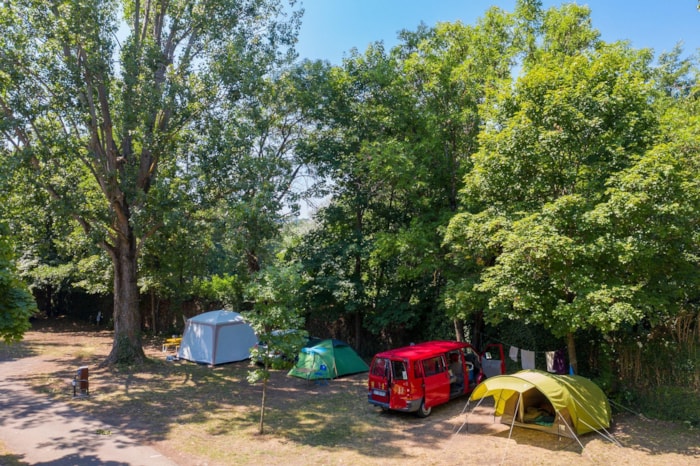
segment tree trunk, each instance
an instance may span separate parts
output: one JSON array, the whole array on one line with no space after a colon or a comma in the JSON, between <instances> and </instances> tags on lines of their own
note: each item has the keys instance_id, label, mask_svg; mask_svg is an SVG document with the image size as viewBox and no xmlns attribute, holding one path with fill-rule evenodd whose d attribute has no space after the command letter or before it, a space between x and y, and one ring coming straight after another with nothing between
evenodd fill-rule
<instances>
[{"instance_id":1,"label":"tree trunk","mask_svg":"<svg viewBox=\"0 0 700 466\"><path fill-rule=\"evenodd\" d=\"M129 364L142 362L145 358L142 346L141 321L137 280L136 242L131 227L121 230L127 234L118 235L116 243L111 252L114 270L114 343L110 354L102 365L107 365L121 363Z\"/></svg>"},{"instance_id":2,"label":"tree trunk","mask_svg":"<svg viewBox=\"0 0 700 466\"><path fill-rule=\"evenodd\" d=\"M484 330L484 326L483 311L479 309L474 315L472 321L472 339L470 343L477 349L482 350L484 346L483 336Z\"/></svg>"},{"instance_id":3,"label":"tree trunk","mask_svg":"<svg viewBox=\"0 0 700 466\"><path fill-rule=\"evenodd\" d=\"M573 332L567 333L567 345L569 360L570 365L573 370L574 374L578 374L577 360L574 336Z\"/></svg>"},{"instance_id":4,"label":"tree trunk","mask_svg":"<svg viewBox=\"0 0 700 466\"><path fill-rule=\"evenodd\" d=\"M259 425L259 432L258 430L259 435L264 435L264 420L266 404L266 399L267 383L268 381L266 377L263 381L262 394L261 409ZM265 368L266 372L268 370L267 365Z\"/></svg>"},{"instance_id":5,"label":"tree trunk","mask_svg":"<svg viewBox=\"0 0 700 466\"><path fill-rule=\"evenodd\" d=\"M456 340L460 342L464 342L465 340L464 330L463 329L464 325L462 320L456 318L452 320L454 325L455 330Z\"/></svg>"},{"instance_id":6,"label":"tree trunk","mask_svg":"<svg viewBox=\"0 0 700 466\"><path fill-rule=\"evenodd\" d=\"M154 290L151 290L151 320L152 326L151 330L153 335L157 335L157 317L156 298L157 300L156 294Z\"/></svg>"},{"instance_id":7,"label":"tree trunk","mask_svg":"<svg viewBox=\"0 0 700 466\"><path fill-rule=\"evenodd\" d=\"M362 323L363 313L361 310L357 310L355 317L355 324L354 328L355 338L355 346L359 351L362 347L363 343L362 338Z\"/></svg>"},{"instance_id":8,"label":"tree trunk","mask_svg":"<svg viewBox=\"0 0 700 466\"><path fill-rule=\"evenodd\" d=\"M357 250L358 251L355 255L355 261L353 274L353 278L355 281L355 286L359 288L362 287L362 257L361 253L362 247L361 242L363 227L363 216L364 212L363 208L359 208L356 212L355 225L355 230L358 239ZM362 322L364 311L363 306L359 306L355 312L355 323L354 328L355 338L354 347L361 351L363 342L361 338ZM362 293L364 295L364 289Z\"/></svg>"},{"instance_id":9,"label":"tree trunk","mask_svg":"<svg viewBox=\"0 0 700 466\"><path fill-rule=\"evenodd\" d=\"M246 252L246 258L247 262L248 270L251 274L255 274L261 270L259 257L254 249L247 249Z\"/></svg>"}]
</instances>

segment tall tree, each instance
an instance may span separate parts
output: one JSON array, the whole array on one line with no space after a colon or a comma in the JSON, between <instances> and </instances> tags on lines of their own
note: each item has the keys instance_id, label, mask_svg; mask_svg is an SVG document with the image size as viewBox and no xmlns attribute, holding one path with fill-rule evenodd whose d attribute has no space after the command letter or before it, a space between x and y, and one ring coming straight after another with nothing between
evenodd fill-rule
<instances>
[{"instance_id":1,"label":"tall tree","mask_svg":"<svg viewBox=\"0 0 700 466\"><path fill-rule=\"evenodd\" d=\"M0 16L4 33L0 41L0 113L4 142L2 150L21 167L31 173L34 185L24 189L45 189L51 196L55 209L75 220L89 236L107 252L113 264L115 342L106 363L137 361L143 359L137 273L141 244L163 223L163 213L173 208L160 193L173 180L157 175L176 176L184 165L182 142L187 132L195 127L204 109L213 107L225 96L242 96L279 60L287 57L282 52L293 43L298 17L288 22L277 20L283 13L281 1L119 1L109 0L87 3L76 0L23 0L3 4ZM123 22L118 7L123 7Z\"/></svg>"},{"instance_id":2,"label":"tall tree","mask_svg":"<svg viewBox=\"0 0 700 466\"><path fill-rule=\"evenodd\" d=\"M283 222L298 212L297 202L314 186L300 185L300 179L308 176L310 168L304 148L308 132L309 113L315 110L319 103L314 98L313 84L317 71L307 63L291 67L257 82L244 99L228 99L212 111L225 117L210 118L202 130L207 136L193 153L195 171L206 195L203 202L215 211L225 213L219 227L225 232L223 236L239 251L243 251L244 264L248 273L254 275L270 261L269 241L278 235Z\"/></svg>"},{"instance_id":3,"label":"tall tree","mask_svg":"<svg viewBox=\"0 0 700 466\"><path fill-rule=\"evenodd\" d=\"M541 47L528 62L515 86L504 86L485 103L487 115L479 152L475 156L475 168L467 178L466 204L470 210L455 217L451 222L449 240L461 254L480 262L481 278L462 289L464 296L480 301L487 297L490 320L512 319L542 323L557 336L567 337L570 358L575 368L576 356L573 336L577 330L593 328L606 332L624 322L636 322L640 317L637 309L620 304L634 290L607 281L606 262L595 254L598 239L585 224L586 215L607 198L607 185L614 175L628 168L651 146L658 128L652 105L654 94L651 84L650 52L635 51L623 44L605 45L596 40L597 34L591 27L587 9L571 5L550 10L544 15ZM604 294L607 304L595 307L588 301ZM469 245L459 241L471 238L481 239Z\"/></svg>"},{"instance_id":4,"label":"tall tree","mask_svg":"<svg viewBox=\"0 0 700 466\"><path fill-rule=\"evenodd\" d=\"M36 304L31 294L27 289L25 284L20 281L15 269L12 254L13 253L9 239L9 230L6 224L0 222L0 337L6 342L19 341L30 327L29 319L36 310Z\"/></svg>"},{"instance_id":5,"label":"tall tree","mask_svg":"<svg viewBox=\"0 0 700 466\"><path fill-rule=\"evenodd\" d=\"M388 185L374 168L383 166L382 159L375 152L378 148L377 141L385 129L393 127L392 100L395 96L390 89L395 70L392 60L387 56L381 44L374 44L362 55L355 50L342 66L319 72L325 83L320 101L324 102L324 109L313 113L316 130L304 150L314 155L321 178L332 180L329 189L336 201L318 217L323 224L322 230L309 235L307 244L302 246L305 265L316 279L308 285L311 298L316 304L315 309L333 312L328 318L341 317L351 325L352 338L356 346L361 346L363 318L370 306L370 296L375 274L367 266L367 245L376 226L368 222L368 213L390 195L384 188Z\"/></svg>"},{"instance_id":6,"label":"tall tree","mask_svg":"<svg viewBox=\"0 0 700 466\"><path fill-rule=\"evenodd\" d=\"M472 155L478 148L478 135L481 129L482 119L479 105L488 91L503 81L509 81L516 54L519 50L513 30L514 16L492 7L475 25L441 23L415 43L415 48L405 47L401 52L407 56L401 65L403 81L399 85L407 87L416 98L409 121L415 122L407 127L401 135L405 142L402 149L411 159L414 170L403 174L401 188L408 192L401 197L407 200L403 208L409 221L395 232L385 232L383 245L375 255L396 255L397 247L404 250L400 257L406 265L402 267L402 279L414 280L420 277L430 277L433 285L432 299L438 301L455 272L462 276L464 270L455 270L445 259L445 250L442 246L445 228L450 218L458 211L460 201L458 193L463 185L464 176L472 169ZM447 312L454 320L456 338L464 341L465 316L448 307Z\"/></svg>"},{"instance_id":7,"label":"tall tree","mask_svg":"<svg viewBox=\"0 0 700 466\"><path fill-rule=\"evenodd\" d=\"M383 337L386 345L426 336L429 329L419 323L432 319L445 337L451 333L449 324L440 308L439 297L450 271L442 246L442 231L457 208L464 175L471 167L470 154L476 150L480 121L478 106L488 87L509 76L514 54L511 17L494 8L475 26L443 23L434 28L420 27L415 32L403 31L400 35L402 42L388 53L381 44L373 44L363 53L355 52L329 75L329 93L325 100L327 109L321 131L331 143L319 146L319 153L334 156L320 159L321 171L332 179L333 202L319 217L320 229L312 233L303 253L310 272L316 279L308 284L321 309L345 310L355 324L355 334L358 341L362 328ZM463 325L455 325L461 339Z\"/></svg>"},{"instance_id":8,"label":"tall tree","mask_svg":"<svg viewBox=\"0 0 700 466\"><path fill-rule=\"evenodd\" d=\"M697 176L700 162L700 89L697 78L699 70L692 65L679 74L676 67L667 68L668 62L662 57L659 73L667 79L658 79L657 84L667 99L661 98L656 108L660 116L661 132L653 146L635 161L633 165L611 178L607 192L608 198L589 213L587 222L597 237L596 260L607 264L608 283L615 283L617 287L609 287L608 293L600 292L591 307L595 310L609 303L616 288L630 290L613 303L619 307L625 306L635 311L642 328L651 329L663 325L675 327L680 318L694 316L697 323L700 300L700 271L697 266L700 249L699 225L700 213L700 183Z\"/></svg>"}]
</instances>

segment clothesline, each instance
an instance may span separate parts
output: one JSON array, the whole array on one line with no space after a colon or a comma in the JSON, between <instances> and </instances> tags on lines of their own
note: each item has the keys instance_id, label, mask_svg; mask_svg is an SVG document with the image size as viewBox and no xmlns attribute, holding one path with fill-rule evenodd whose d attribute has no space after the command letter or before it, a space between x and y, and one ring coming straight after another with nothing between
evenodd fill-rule
<instances>
[{"instance_id":1,"label":"clothesline","mask_svg":"<svg viewBox=\"0 0 700 466\"><path fill-rule=\"evenodd\" d=\"M566 355L566 348L560 348L556 350L544 351L539 351L523 349L503 342L498 342L509 348L508 357L515 362L518 362L518 356L520 356L520 362L523 369L536 369L536 354L544 354L546 361L546 368L548 372L559 374L564 374L569 373L571 369L567 370L565 359Z\"/></svg>"},{"instance_id":2,"label":"clothesline","mask_svg":"<svg viewBox=\"0 0 700 466\"><path fill-rule=\"evenodd\" d=\"M505 347L509 347L516 346L517 348L517 345L513 345L507 342L494 338L490 337L489 335L485 335L485 336L484 340L490 342L494 342L502 344ZM541 354L551 352L551 351L566 350L566 346L562 347L561 347L554 350L529 350L535 353Z\"/></svg>"}]
</instances>

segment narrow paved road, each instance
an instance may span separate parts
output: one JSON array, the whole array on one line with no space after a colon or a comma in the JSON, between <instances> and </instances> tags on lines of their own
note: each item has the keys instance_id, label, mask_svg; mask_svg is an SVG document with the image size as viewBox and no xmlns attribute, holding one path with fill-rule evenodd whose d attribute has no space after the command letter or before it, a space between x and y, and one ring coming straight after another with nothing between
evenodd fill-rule
<instances>
[{"instance_id":1,"label":"narrow paved road","mask_svg":"<svg viewBox=\"0 0 700 466\"><path fill-rule=\"evenodd\" d=\"M172 466L177 464L155 450L121 434L113 427L78 412L66 403L52 402L46 395L34 393L23 381L31 374L32 357L10 361L0 361L0 439L11 452L19 457L20 461L33 465L50 465L54 466L85 465Z\"/></svg>"}]
</instances>

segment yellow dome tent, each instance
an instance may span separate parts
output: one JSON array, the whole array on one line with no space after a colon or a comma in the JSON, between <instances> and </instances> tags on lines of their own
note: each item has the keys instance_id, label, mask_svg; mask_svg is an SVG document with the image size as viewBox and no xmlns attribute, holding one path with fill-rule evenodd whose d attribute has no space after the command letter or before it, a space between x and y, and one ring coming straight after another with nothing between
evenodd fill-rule
<instances>
[{"instance_id":1,"label":"yellow dome tent","mask_svg":"<svg viewBox=\"0 0 700 466\"><path fill-rule=\"evenodd\" d=\"M578 436L593 431L607 433L606 429L610 427L611 411L607 398L601 389L589 379L575 375L558 375L536 370L524 370L514 374L491 377L485 380L474 389L467 403L478 400L480 405L482 400L491 396L494 400L494 417L500 417L501 422L511 426L511 433L514 426L524 427L573 438L578 440Z\"/></svg>"}]
</instances>

